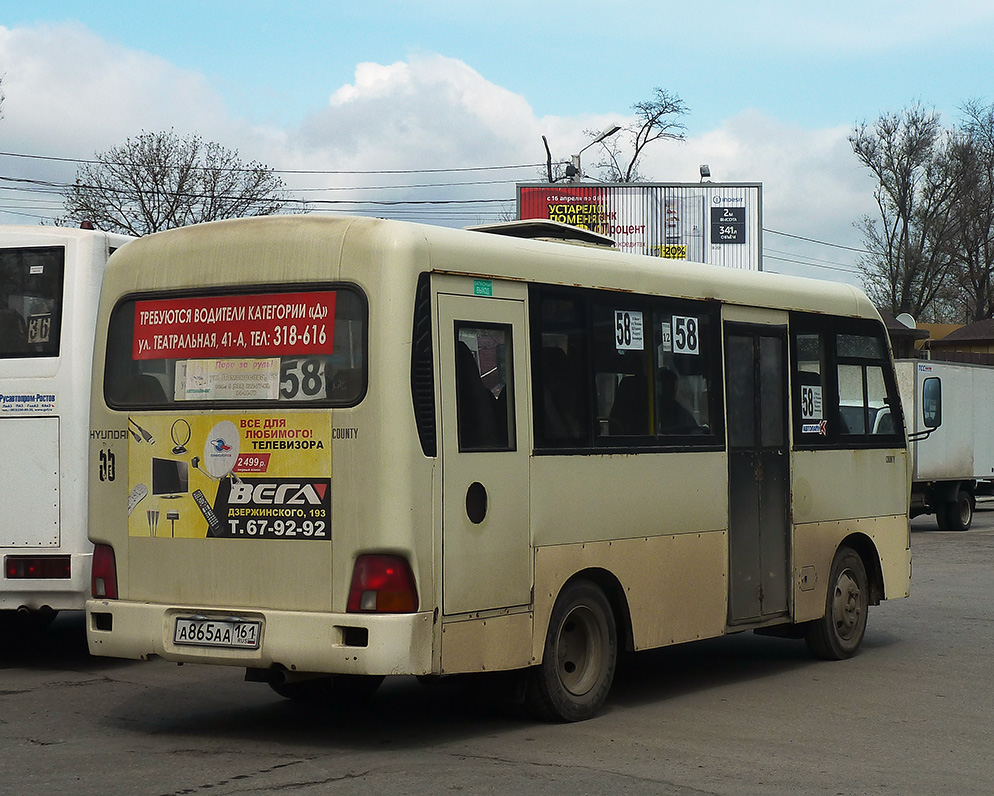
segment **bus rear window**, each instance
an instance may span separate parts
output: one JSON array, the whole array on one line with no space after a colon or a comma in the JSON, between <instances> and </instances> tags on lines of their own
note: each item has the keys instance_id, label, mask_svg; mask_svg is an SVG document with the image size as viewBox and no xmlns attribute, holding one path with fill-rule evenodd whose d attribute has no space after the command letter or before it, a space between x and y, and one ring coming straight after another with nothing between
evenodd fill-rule
<instances>
[{"instance_id":1,"label":"bus rear window","mask_svg":"<svg viewBox=\"0 0 994 796\"><path fill-rule=\"evenodd\" d=\"M60 334L65 250L61 247L0 248L0 358L58 357Z\"/></svg>"},{"instance_id":2,"label":"bus rear window","mask_svg":"<svg viewBox=\"0 0 994 796\"><path fill-rule=\"evenodd\" d=\"M271 291L223 295L131 298L116 306L109 327L104 385L105 400L115 408L197 403L252 405L263 403L332 405L354 405L364 396L366 381L366 306L361 294L351 288L328 289L286 292Z\"/></svg>"}]
</instances>

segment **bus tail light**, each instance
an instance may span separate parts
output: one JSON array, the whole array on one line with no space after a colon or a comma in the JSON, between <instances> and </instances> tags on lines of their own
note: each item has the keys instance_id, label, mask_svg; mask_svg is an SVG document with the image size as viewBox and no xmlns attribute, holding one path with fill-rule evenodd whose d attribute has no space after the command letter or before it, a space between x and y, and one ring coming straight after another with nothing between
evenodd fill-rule
<instances>
[{"instance_id":1,"label":"bus tail light","mask_svg":"<svg viewBox=\"0 0 994 796\"><path fill-rule=\"evenodd\" d=\"M107 545L97 544L94 549L92 560L91 591L93 597L103 599L117 599L118 595L115 554L113 548Z\"/></svg>"},{"instance_id":2,"label":"bus tail light","mask_svg":"<svg viewBox=\"0 0 994 796\"><path fill-rule=\"evenodd\" d=\"M20 556L12 555L6 557L4 570L6 579L70 579L71 573L70 556Z\"/></svg>"},{"instance_id":3,"label":"bus tail light","mask_svg":"<svg viewBox=\"0 0 994 796\"><path fill-rule=\"evenodd\" d=\"M366 612L389 613L412 613L417 611L419 606L413 573L407 560L399 555L360 555L355 562L347 606L347 611L351 613Z\"/></svg>"}]
</instances>

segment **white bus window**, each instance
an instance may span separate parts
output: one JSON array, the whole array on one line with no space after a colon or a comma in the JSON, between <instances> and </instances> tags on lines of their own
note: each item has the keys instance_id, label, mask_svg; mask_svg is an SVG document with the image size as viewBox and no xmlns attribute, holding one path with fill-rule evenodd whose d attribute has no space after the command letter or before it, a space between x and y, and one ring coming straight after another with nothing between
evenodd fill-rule
<instances>
[{"instance_id":1,"label":"white bus window","mask_svg":"<svg viewBox=\"0 0 994 796\"><path fill-rule=\"evenodd\" d=\"M459 444L460 451L491 450L515 450L512 372L511 365L511 328L506 326L473 326L461 325L457 328L455 350L456 392Z\"/></svg>"},{"instance_id":2,"label":"white bus window","mask_svg":"<svg viewBox=\"0 0 994 796\"><path fill-rule=\"evenodd\" d=\"M299 292L262 292L216 296L186 296L123 301L114 309L108 343L104 390L109 405L138 407L196 402L256 404L266 402L350 405L359 402L365 390L366 309L359 293L345 288Z\"/></svg>"},{"instance_id":3,"label":"white bus window","mask_svg":"<svg viewBox=\"0 0 994 796\"><path fill-rule=\"evenodd\" d=\"M64 264L64 247L45 247L41 248L13 248L0 250L0 358L59 356L59 346Z\"/></svg>"}]
</instances>

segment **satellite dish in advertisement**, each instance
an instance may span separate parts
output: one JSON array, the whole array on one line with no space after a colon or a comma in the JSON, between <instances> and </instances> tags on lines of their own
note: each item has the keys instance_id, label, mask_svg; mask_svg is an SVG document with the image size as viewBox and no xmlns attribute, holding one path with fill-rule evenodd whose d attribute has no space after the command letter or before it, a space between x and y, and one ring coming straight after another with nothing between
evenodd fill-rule
<instances>
[{"instance_id":1,"label":"satellite dish in advertisement","mask_svg":"<svg viewBox=\"0 0 994 796\"><path fill-rule=\"evenodd\" d=\"M216 479L222 478L230 474L234 467L239 454L240 440L237 428L233 422L227 420L216 423L208 434L204 449L203 465L206 472Z\"/></svg>"}]
</instances>

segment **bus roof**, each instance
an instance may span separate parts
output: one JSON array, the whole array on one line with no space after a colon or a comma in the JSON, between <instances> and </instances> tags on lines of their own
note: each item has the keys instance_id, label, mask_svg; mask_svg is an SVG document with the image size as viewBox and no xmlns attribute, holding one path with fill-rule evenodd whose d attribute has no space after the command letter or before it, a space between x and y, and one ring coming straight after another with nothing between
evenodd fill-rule
<instances>
[{"instance_id":1,"label":"bus roof","mask_svg":"<svg viewBox=\"0 0 994 796\"><path fill-rule=\"evenodd\" d=\"M416 269L489 278L607 289L642 294L717 300L727 304L815 312L879 319L877 311L863 292L848 284L620 252L605 247L565 245L561 242L513 237L482 230L466 230L401 221L349 216L319 215L288 215L245 218L192 225L142 237L111 258L106 279L120 291L273 283L274 278L286 282L327 279L338 270L325 265L348 250L375 252L378 261L386 251L407 253L403 260ZM204 260L220 257L239 263L237 272L214 273ZM281 263L279 273L273 270L274 259Z\"/></svg>"},{"instance_id":2,"label":"bus roof","mask_svg":"<svg viewBox=\"0 0 994 796\"><path fill-rule=\"evenodd\" d=\"M97 230L61 227L52 227L37 225L0 225L0 245L5 247L12 246L35 245L49 245L58 240L78 240L92 238L98 236L106 237L111 245L118 247L135 239L129 236Z\"/></svg>"}]
</instances>

